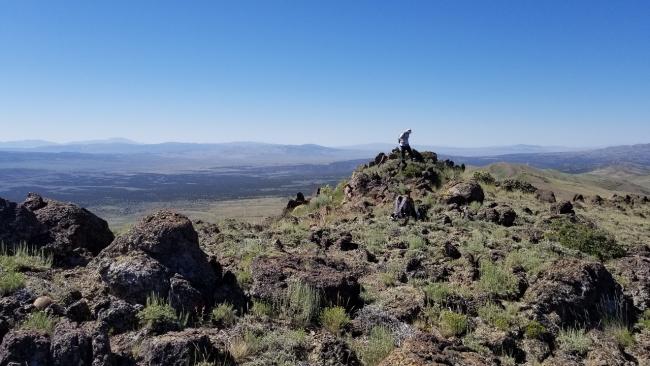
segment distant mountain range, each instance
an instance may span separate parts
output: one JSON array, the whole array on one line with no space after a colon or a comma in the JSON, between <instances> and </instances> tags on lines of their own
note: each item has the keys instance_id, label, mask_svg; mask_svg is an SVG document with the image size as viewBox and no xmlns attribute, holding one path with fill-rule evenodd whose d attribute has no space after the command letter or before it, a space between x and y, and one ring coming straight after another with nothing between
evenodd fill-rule
<instances>
[{"instance_id":1,"label":"distant mountain range","mask_svg":"<svg viewBox=\"0 0 650 366\"><path fill-rule=\"evenodd\" d=\"M113 138L106 140L83 141L61 144L38 140L0 142L0 169L6 168L64 170L141 171L158 171L197 170L231 166L265 166L295 164L319 164L371 158L381 151L388 152L396 145L382 143L339 147L327 147L313 144L297 145L286 145L251 142L214 143L210 144L171 142L155 144L142 144L122 138ZM641 168L642 172L650 167L650 144L639 144L586 150L557 146L520 145L468 148L425 146L413 146L421 151L428 150L437 152L442 158L448 158L467 165L483 166L498 162L523 164L541 168L548 168L570 173L582 173L614 166L618 167Z\"/></svg>"},{"instance_id":2,"label":"distant mountain range","mask_svg":"<svg viewBox=\"0 0 650 366\"><path fill-rule=\"evenodd\" d=\"M518 163L546 169L553 169L569 173L584 173L613 166L615 167L640 168L644 171L650 168L650 144L638 144L634 145L617 146L584 151L540 153L511 154L483 157L472 157L450 156L452 160L470 165L483 166L499 162Z\"/></svg>"},{"instance_id":3,"label":"distant mountain range","mask_svg":"<svg viewBox=\"0 0 650 366\"><path fill-rule=\"evenodd\" d=\"M125 138L112 138L103 140L78 141L60 144L43 140L32 140L0 142L0 150L10 150L14 151L27 150L34 152L67 152L90 153L126 154L137 153L178 153L220 151L242 148L258 150L272 148L290 150L297 146L307 149L326 151L367 152L363 155L374 154L380 151L391 151L398 144L376 143L336 147L326 147L312 144L300 145L284 145L254 142L202 143L169 142L153 144L142 144ZM519 144L515 145L483 147L456 147L425 145L417 145L418 150L435 151L440 154L455 156L480 157L494 156L510 154L560 152L577 151L582 149L560 146L544 146Z\"/></svg>"}]
</instances>

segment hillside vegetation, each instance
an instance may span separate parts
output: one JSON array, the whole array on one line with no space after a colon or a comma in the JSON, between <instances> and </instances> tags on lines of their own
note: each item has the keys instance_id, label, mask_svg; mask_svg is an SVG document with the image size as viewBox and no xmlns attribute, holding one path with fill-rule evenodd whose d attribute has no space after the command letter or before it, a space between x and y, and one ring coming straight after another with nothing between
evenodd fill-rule
<instances>
[{"instance_id":1,"label":"hillside vegetation","mask_svg":"<svg viewBox=\"0 0 650 366\"><path fill-rule=\"evenodd\" d=\"M255 224L230 219L212 223L191 220L167 209L145 217L126 232L115 237L101 218L75 206L32 195L22 204L0 201L0 238L7 245L2 259L2 287L0 364L73 365L517 365L645 365L650 361L650 202L646 195L611 191L609 180L596 174L575 176L503 164L477 170L438 160L435 153L425 152L403 166L395 153L379 155L338 185L324 186L311 198L299 194L281 215ZM396 198L407 202L395 212Z\"/></svg>"}]
</instances>

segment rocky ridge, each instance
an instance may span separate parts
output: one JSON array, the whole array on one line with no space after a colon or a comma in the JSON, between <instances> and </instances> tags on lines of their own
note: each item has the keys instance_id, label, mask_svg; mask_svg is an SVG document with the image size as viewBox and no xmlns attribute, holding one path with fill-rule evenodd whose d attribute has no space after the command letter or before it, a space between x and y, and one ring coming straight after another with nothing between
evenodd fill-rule
<instances>
[{"instance_id":1,"label":"rocky ridge","mask_svg":"<svg viewBox=\"0 0 650 366\"><path fill-rule=\"evenodd\" d=\"M650 363L650 280L647 269L650 258L647 197L616 195L609 199L587 194L576 195L572 201L557 201L554 194L513 179L498 181L483 173L470 172L450 161L438 161L436 153L417 153L404 167L395 151L380 154L337 187L323 187L309 200L301 194L291 201L282 215L255 225L229 220L218 223L193 222L174 211L159 211L144 218L127 232L114 237L105 221L80 207L31 194L23 204L0 199L0 238L7 246L0 262L0 365L438 365L642 365ZM417 212L409 216L391 219L396 197L411 197Z\"/></svg>"}]
</instances>

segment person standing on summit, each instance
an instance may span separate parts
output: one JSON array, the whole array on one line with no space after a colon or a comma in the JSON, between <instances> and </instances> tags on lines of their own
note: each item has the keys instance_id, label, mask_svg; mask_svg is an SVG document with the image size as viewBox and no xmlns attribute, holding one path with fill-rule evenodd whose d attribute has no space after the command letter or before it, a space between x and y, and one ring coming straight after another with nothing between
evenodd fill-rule
<instances>
[{"instance_id":1,"label":"person standing on summit","mask_svg":"<svg viewBox=\"0 0 650 366\"><path fill-rule=\"evenodd\" d=\"M409 142L409 138L412 131L411 129L407 129L407 130L401 133L398 140L400 148L402 162L405 162L405 156L406 152L408 152L411 159L413 159L413 153L410 146Z\"/></svg>"}]
</instances>

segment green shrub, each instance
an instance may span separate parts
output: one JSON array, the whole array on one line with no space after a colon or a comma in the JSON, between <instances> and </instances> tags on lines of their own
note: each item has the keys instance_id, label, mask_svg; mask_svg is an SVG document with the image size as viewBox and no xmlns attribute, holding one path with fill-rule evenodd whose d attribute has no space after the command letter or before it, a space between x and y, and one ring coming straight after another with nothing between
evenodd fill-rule
<instances>
[{"instance_id":1,"label":"green shrub","mask_svg":"<svg viewBox=\"0 0 650 366\"><path fill-rule=\"evenodd\" d=\"M152 329L160 329L165 327L169 324L175 325L181 328L187 326L188 316L185 314L177 314L173 307L168 302L154 294L148 297L146 301L146 305L137 315L138 318L142 326Z\"/></svg>"},{"instance_id":2,"label":"green shrub","mask_svg":"<svg viewBox=\"0 0 650 366\"><path fill-rule=\"evenodd\" d=\"M259 317L271 317L273 314L273 309L271 305L265 302L254 300L253 299L253 304L251 310L251 312L255 315Z\"/></svg>"},{"instance_id":3,"label":"green shrub","mask_svg":"<svg viewBox=\"0 0 650 366\"><path fill-rule=\"evenodd\" d=\"M257 354L263 347L263 337L262 337L251 331L247 330L240 336L235 337L231 339L228 345L228 350L230 354L231 354L235 361L239 362L245 359L250 356Z\"/></svg>"},{"instance_id":4,"label":"green shrub","mask_svg":"<svg viewBox=\"0 0 650 366\"><path fill-rule=\"evenodd\" d=\"M491 173L484 171L475 171L473 174L473 179L481 183L490 184L488 185L493 185L496 183L496 179L491 175Z\"/></svg>"},{"instance_id":5,"label":"green shrub","mask_svg":"<svg viewBox=\"0 0 650 366\"><path fill-rule=\"evenodd\" d=\"M561 220L554 223L552 227L553 231L550 236L554 238L562 245L568 248L573 249L595 256L601 260L606 260L623 256L625 252L624 248L618 244L614 238L606 232L600 229L592 228L584 224L572 223L566 220Z\"/></svg>"},{"instance_id":6,"label":"green shrub","mask_svg":"<svg viewBox=\"0 0 650 366\"><path fill-rule=\"evenodd\" d=\"M519 291L518 278L506 267L486 260L481 262L480 269L480 274L479 287L486 292L503 297L509 297L515 294Z\"/></svg>"},{"instance_id":7,"label":"green shrub","mask_svg":"<svg viewBox=\"0 0 650 366\"><path fill-rule=\"evenodd\" d=\"M445 304L456 293L449 283L432 283L422 288L425 295L425 301L429 304Z\"/></svg>"},{"instance_id":8,"label":"green shrub","mask_svg":"<svg viewBox=\"0 0 650 366\"><path fill-rule=\"evenodd\" d=\"M644 329L650 329L650 309L646 309L639 319L638 324Z\"/></svg>"},{"instance_id":9,"label":"green shrub","mask_svg":"<svg viewBox=\"0 0 650 366\"><path fill-rule=\"evenodd\" d=\"M583 355L587 353L592 344L592 340L586 333L585 329L565 329L561 330L556 339L556 341L561 349L563 349L566 351Z\"/></svg>"},{"instance_id":10,"label":"green shrub","mask_svg":"<svg viewBox=\"0 0 650 366\"><path fill-rule=\"evenodd\" d=\"M280 304L280 312L291 319L296 325L305 326L312 322L319 313L320 307L320 294L318 291L307 284L300 282L291 282L288 287Z\"/></svg>"},{"instance_id":11,"label":"green shrub","mask_svg":"<svg viewBox=\"0 0 650 366\"><path fill-rule=\"evenodd\" d=\"M37 311L29 315L20 325L20 329L27 330L32 330L44 332L51 335L58 320L58 319L47 314L41 311Z\"/></svg>"},{"instance_id":12,"label":"green shrub","mask_svg":"<svg viewBox=\"0 0 650 366\"><path fill-rule=\"evenodd\" d=\"M543 337L543 336L547 331L546 327L542 324L535 320L531 320L533 321L528 322L525 327L524 330L524 334L526 338L533 339L539 339Z\"/></svg>"},{"instance_id":13,"label":"green shrub","mask_svg":"<svg viewBox=\"0 0 650 366\"><path fill-rule=\"evenodd\" d=\"M392 332L387 327L381 326L374 326L371 330L366 343L361 343L356 347L356 351L365 365L370 366L374 366L378 364L391 353L395 346L395 341Z\"/></svg>"},{"instance_id":14,"label":"green shrub","mask_svg":"<svg viewBox=\"0 0 650 366\"><path fill-rule=\"evenodd\" d=\"M232 304L226 303L222 303L215 307L212 311L212 319L218 323L219 323L226 327L233 325L237 319L236 312Z\"/></svg>"},{"instance_id":15,"label":"green shrub","mask_svg":"<svg viewBox=\"0 0 650 366\"><path fill-rule=\"evenodd\" d=\"M23 274L12 271L4 271L0 273L0 296L4 296L24 287L25 285L25 278Z\"/></svg>"},{"instance_id":16,"label":"green shrub","mask_svg":"<svg viewBox=\"0 0 650 366\"><path fill-rule=\"evenodd\" d=\"M349 324L350 319L343 307L337 306L335 307L330 307L326 308L321 312L320 319L322 326L331 332L335 334L339 334L342 328Z\"/></svg>"},{"instance_id":17,"label":"green shrub","mask_svg":"<svg viewBox=\"0 0 650 366\"><path fill-rule=\"evenodd\" d=\"M635 339L630 330L626 325L621 324L613 325L613 324L605 327L605 332L614 338L617 342L622 348L626 348L631 346L635 344Z\"/></svg>"},{"instance_id":18,"label":"green shrub","mask_svg":"<svg viewBox=\"0 0 650 366\"><path fill-rule=\"evenodd\" d=\"M30 248L27 244L23 243L11 250L3 244L0 248L0 267L8 271L35 270L45 270L51 268L53 260L51 255L46 254L44 250Z\"/></svg>"},{"instance_id":19,"label":"green shrub","mask_svg":"<svg viewBox=\"0 0 650 366\"><path fill-rule=\"evenodd\" d=\"M448 336L459 336L463 334L467 331L469 327L469 323L468 319L466 315L447 310L443 310L440 314L438 324L443 335Z\"/></svg>"},{"instance_id":20,"label":"green shrub","mask_svg":"<svg viewBox=\"0 0 650 366\"><path fill-rule=\"evenodd\" d=\"M508 330L512 327L517 324L516 311L511 311L515 308L504 309L499 306L495 304L490 303L485 305L478 309L478 314L480 317L491 325L501 330Z\"/></svg>"},{"instance_id":21,"label":"green shrub","mask_svg":"<svg viewBox=\"0 0 650 366\"><path fill-rule=\"evenodd\" d=\"M414 178L422 176L423 171L424 169L424 165L419 163L408 163L405 168L401 170L402 175L407 178Z\"/></svg>"},{"instance_id":22,"label":"green shrub","mask_svg":"<svg viewBox=\"0 0 650 366\"><path fill-rule=\"evenodd\" d=\"M425 248L427 246L427 242L426 239L418 235L409 235L406 240L407 241L409 250L416 250Z\"/></svg>"}]
</instances>

